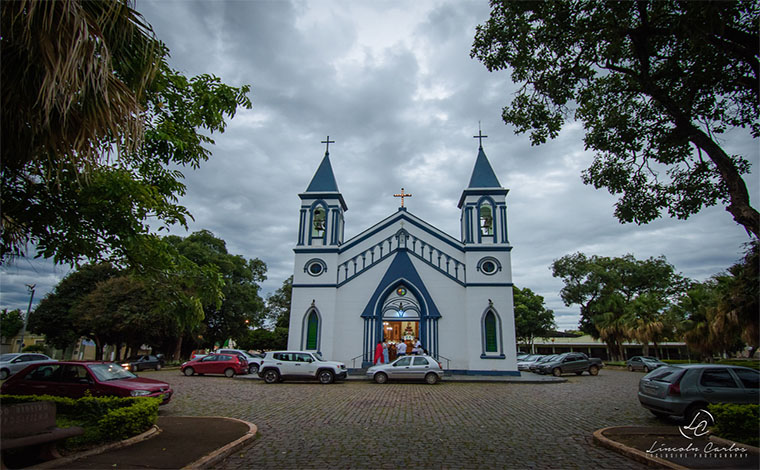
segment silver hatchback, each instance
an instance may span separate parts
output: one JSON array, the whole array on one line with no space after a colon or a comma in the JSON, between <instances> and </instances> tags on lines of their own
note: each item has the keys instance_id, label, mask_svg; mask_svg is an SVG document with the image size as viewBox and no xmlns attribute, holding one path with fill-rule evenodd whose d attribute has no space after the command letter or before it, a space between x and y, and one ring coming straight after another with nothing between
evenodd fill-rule
<instances>
[{"instance_id":1,"label":"silver hatchback","mask_svg":"<svg viewBox=\"0 0 760 470\"><path fill-rule=\"evenodd\" d=\"M8 353L0 355L0 380L5 380L10 376L30 365L41 362L54 361L54 360L46 355L37 353Z\"/></svg>"},{"instance_id":2,"label":"silver hatchback","mask_svg":"<svg viewBox=\"0 0 760 470\"><path fill-rule=\"evenodd\" d=\"M723 403L756 404L760 399L760 371L745 367L710 364L685 364L659 367L646 375L639 382L638 395L639 403L658 417L673 416L685 417L689 421L701 410L709 404Z\"/></svg>"},{"instance_id":3,"label":"silver hatchback","mask_svg":"<svg viewBox=\"0 0 760 470\"><path fill-rule=\"evenodd\" d=\"M370 367L366 373L368 378L380 384L386 383L389 379L394 380L423 380L429 384L435 384L443 378L443 370L441 364L432 357L424 355L414 355L410 356L403 356L390 363Z\"/></svg>"}]
</instances>

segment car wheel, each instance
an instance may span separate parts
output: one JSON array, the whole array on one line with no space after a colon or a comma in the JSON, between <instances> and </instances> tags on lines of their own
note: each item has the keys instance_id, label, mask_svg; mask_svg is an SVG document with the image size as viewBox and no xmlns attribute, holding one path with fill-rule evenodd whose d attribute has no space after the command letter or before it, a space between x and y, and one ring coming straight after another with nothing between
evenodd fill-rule
<instances>
[{"instance_id":1,"label":"car wheel","mask_svg":"<svg viewBox=\"0 0 760 470\"><path fill-rule=\"evenodd\" d=\"M436 384L438 381L438 375L434 373L431 372L426 375L425 378L426 383L432 385Z\"/></svg>"},{"instance_id":2,"label":"car wheel","mask_svg":"<svg viewBox=\"0 0 760 470\"><path fill-rule=\"evenodd\" d=\"M594 376L598 375L599 370L598 366L592 365L589 369L589 371L590 375Z\"/></svg>"},{"instance_id":3,"label":"car wheel","mask_svg":"<svg viewBox=\"0 0 760 470\"><path fill-rule=\"evenodd\" d=\"M257 374L258 372L258 365L256 364L251 364L249 367L249 374Z\"/></svg>"},{"instance_id":4,"label":"car wheel","mask_svg":"<svg viewBox=\"0 0 760 470\"><path fill-rule=\"evenodd\" d=\"M270 384L278 382L280 378L279 373L275 370L271 369L265 371L263 376L265 383Z\"/></svg>"},{"instance_id":5,"label":"car wheel","mask_svg":"<svg viewBox=\"0 0 760 470\"><path fill-rule=\"evenodd\" d=\"M225 368L224 375L229 378L230 378L234 377L235 373L235 371L231 368L227 368L226 370Z\"/></svg>"},{"instance_id":6,"label":"car wheel","mask_svg":"<svg viewBox=\"0 0 760 470\"><path fill-rule=\"evenodd\" d=\"M186 376L192 376L194 373L195 372L193 368L192 367L188 367L184 369L183 372Z\"/></svg>"},{"instance_id":7,"label":"car wheel","mask_svg":"<svg viewBox=\"0 0 760 470\"><path fill-rule=\"evenodd\" d=\"M634 369L632 365L628 365L628 371L632 371L630 372L634 371Z\"/></svg>"},{"instance_id":8,"label":"car wheel","mask_svg":"<svg viewBox=\"0 0 760 470\"><path fill-rule=\"evenodd\" d=\"M318 375L320 383L325 384L329 384L333 383L334 379L334 373L328 370L324 370L318 373Z\"/></svg>"},{"instance_id":9,"label":"car wheel","mask_svg":"<svg viewBox=\"0 0 760 470\"><path fill-rule=\"evenodd\" d=\"M649 373L650 371L649 367L648 366L644 366L643 370L645 373Z\"/></svg>"},{"instance_id":10,"label":"car wheel","mask_svg":"<svg viewBox=\"0 0 760 470\"><path fill-rule=\"evenodd\" d=\"M554 368L552 372L555 377L560 377L562 372L561 372L560 368Z\"/></svg>"},{"instance_id":11,"label":"car wheel","mask_svg":"<svg viewBox=\"0 0 760 470\"><path fill-rule=\"evenodd\" d=\"M156 371L158 371L162 368L161 364L157 364L155 368Z\"/></svg>"},{"instance_id":12,"label":"car wheel","mask_svg":"<svg viewBox=\"0 0 760 470\"><path fill-rule=\"evenodd\" d=\"M3 370L0 370L0 380L4 380L8 378L9 374L10 376L9 370L5 369L1 369Z\"/></svg>"},{"instance_id":13,"label":"car wheel","mask_svg":"<svg viewBox=\"0 0 760 470\"><path fill-rule=\"evenodd\" d=\"M684 418L687 423L692 423L697 414L701 411L707 409L707 403L696 403L689 406L686 410L684 414Z\"/></svg>"},{"instance_id":14,"label":"car wheel","mask_svg":"<svg viewBox=\"0 0 760 470\"><path fill-rule=\"evenodd\" d=\"M379 384L383 384L387 382L388 380L388 376L384 373L380 372L374 375L374 381Z\"/></svg>"}]
</instances>

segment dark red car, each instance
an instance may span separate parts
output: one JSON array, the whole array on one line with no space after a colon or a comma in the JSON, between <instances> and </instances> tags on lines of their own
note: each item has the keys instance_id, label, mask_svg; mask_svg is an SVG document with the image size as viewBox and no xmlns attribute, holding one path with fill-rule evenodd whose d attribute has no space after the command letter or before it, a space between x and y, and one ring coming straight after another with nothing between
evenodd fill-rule
<instances>
[{"instance_id":1,"label":"dark red car","mask_svg":"<svg viewBox=\"0 0 760 470\"><path fill-rule=\"evenodd\" d=\"M54 362L38 363L25 368L2 384L0 393L16 395L40 395L44 394L74 398L83 397L88 390L92 396L153 397L162 399L162 405L170 401L173 391L168 383L148 378L138 377L114 363L104 362L72 362Z\"/></svg>"},{"instance_id":2,"label":"dark red car","mask_svg":"<svg viewBox=\"0 0 760 470\"><path fill-rule=\"evenodd\" d=\"M235 375L243 375L248 373L248 364L246 360L235 354L210 354L205 356L183 363L181 367L182 372L188 376L196 374L200 375L209 374L223 374L228 377L232 377Z\"/></svg>"}]
</instances>

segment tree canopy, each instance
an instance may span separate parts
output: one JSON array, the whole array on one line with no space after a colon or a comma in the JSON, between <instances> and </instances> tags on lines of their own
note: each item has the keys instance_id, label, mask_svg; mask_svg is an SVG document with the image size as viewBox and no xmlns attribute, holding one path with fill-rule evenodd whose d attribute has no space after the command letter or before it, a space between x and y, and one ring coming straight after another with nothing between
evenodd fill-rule
<instances>
[{"instance_id":1,"label":"tree canopy","mask_svg":"<svg viewBox=\"0 0 760 470\"><path fill-rule=\"evenodd\" d=\"M231 87L210 74L187 78L167 65L169 52L127 0L109 2L34 0L2 3L2 92L3 136L1 176L2 202L0 261L28 254L30 244L35 254L62 263L109 260L137 267L153 263L143 247L153 242L150 234L175 224L186 225L190 213L177 201L185 192L181 167L196 168L210 156L211 134L225 131L226 119L234 116L238 107L250 108L249 86Z\"/></svg>"},{"instance_id":2,"label":"tree canopy","mask_svg":"<svg viewBox=\"0 0 760 470\"><path fill-rule=\"evenodd\" d=\"M522 85L510 105L503 109L504 122L514 125L518 133L530 132L533 145L556 137L566 121L574 118L584 123L586 148L596 150L595 160L583 174L583 182L620 196L614 213L621 222L649 223L665 212L682 220L706 207L723 202L735 221L756 237L760 236L760 213L750 205L749 193L743 177L751 168L745 156L727 154L720 136L730 129L746 129L754 139L760 137L760 6L755 0L693 2L675 0L610 2L579 0L557 2L493 0L490 20L477 28L471 55L483 62L489 71L510 69L514 81Z\"/></svg>"},{"instance_id":3,"label":"tree canopy","mask_svg":"<svg viewBox=\"0 0 760 470\"><path fill-rule=\"evenodd\" d=\"M513 293L516 336L518 340L526 343L531 346L535 337L547 336L551 329L556 327L554 319L554 314L552 310L546 308L544 302L544 298L528 288L523 288L513 287Z\"/></svg>"},{"instance_id":4,"label":"tree canopy","mask_svg":"<svg viewBox=\"0 0 760 470\"><path fill-rule=\"evenodd\" d=\"M614 357L622 357L622 341L628 339L638 339L647 350L649 342L658 343L676 328L668 319L666 312L672 301L684 287L684 279L664 257L637 260L631 255L614 258L593 255L589 257L582 253L575 253L555 260L552 266L554 277L560 277L565 284L559 294L566 305L576 304L580 306L581 319L580 323L581 331L596 338L600 338L608 344Z\"/></svg>"},{"instance_id":5,"label":"tree canopy","mask_svg":"<svg viewBox=\"0 0 760 470\"><path fill-rule=\"evenodd\" d=\"M9 340L18 334L22 330L24 323L23 315L19 309L8 311L8 309L3 309L0 313L0 337Z\"/></svg>"}]
</instances>

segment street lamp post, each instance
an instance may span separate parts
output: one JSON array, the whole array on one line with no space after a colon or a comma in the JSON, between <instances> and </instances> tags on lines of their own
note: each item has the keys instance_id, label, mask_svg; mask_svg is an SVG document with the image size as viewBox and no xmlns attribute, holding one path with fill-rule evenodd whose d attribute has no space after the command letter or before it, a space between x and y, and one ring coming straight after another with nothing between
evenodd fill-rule
<instances>
[{"instance_id":1,"label":"street lamp post","mask_svg":"<svg viewBox=\"0 0 760 470\"><path fill-rule=\"evenodd\" d=\"M30 292L30 299L27 311L25 316L21 333L20 338L18 342L19 347L17 352L22 352L24 345L24 337L26 332L28 319L30 312L32 304L35 291L36 284L31 285L27 284L26 286Z\"/></svg>"}]
</instances>

